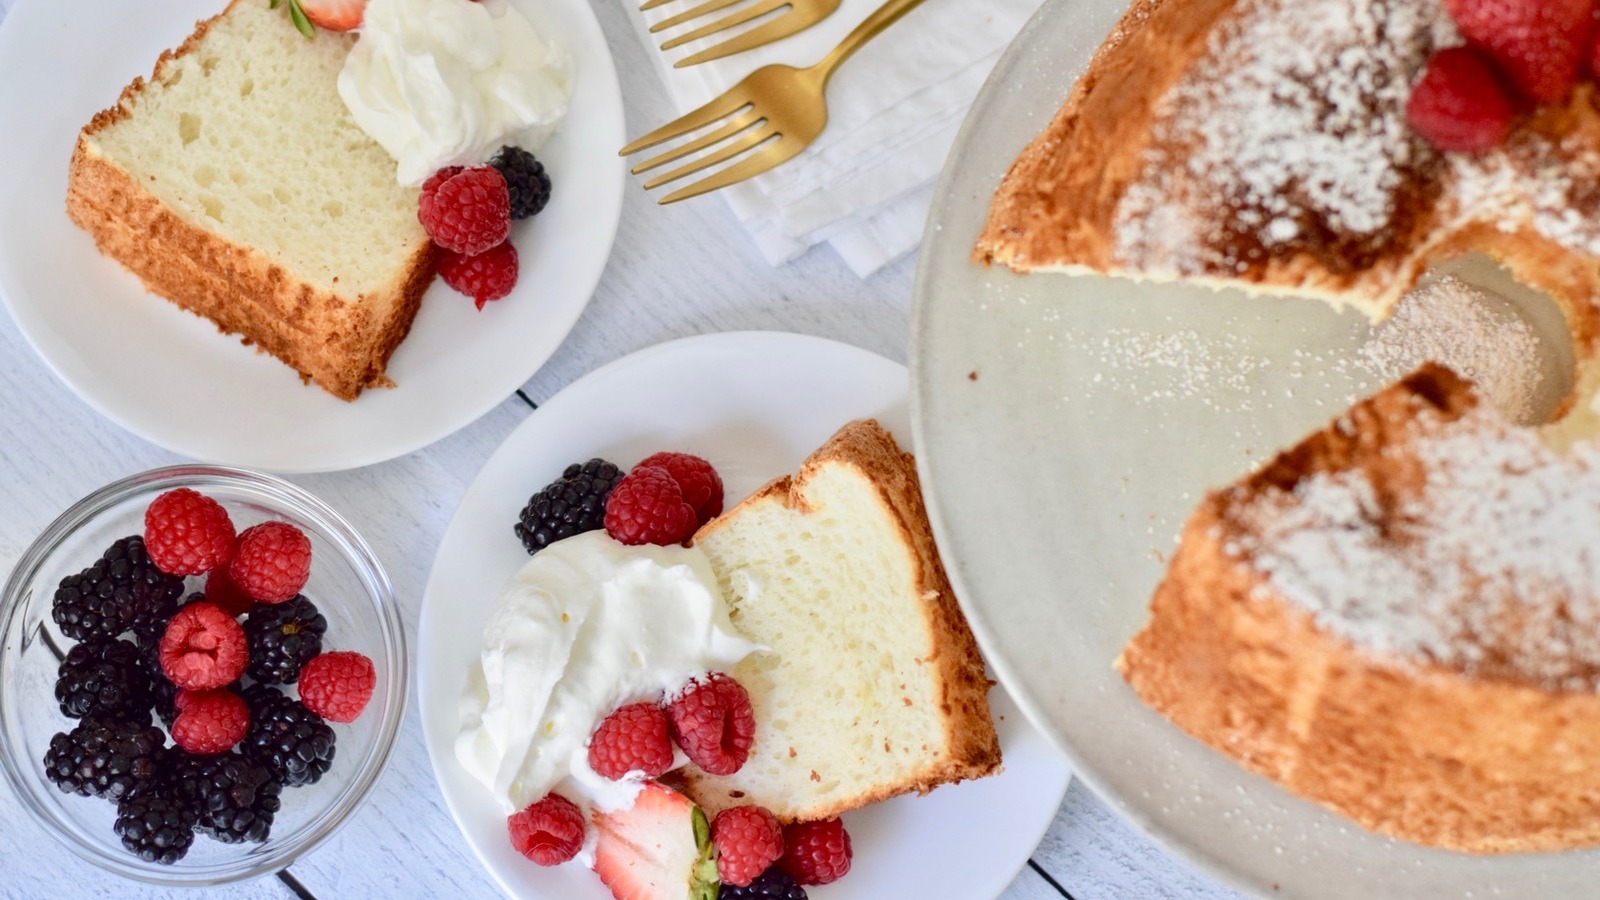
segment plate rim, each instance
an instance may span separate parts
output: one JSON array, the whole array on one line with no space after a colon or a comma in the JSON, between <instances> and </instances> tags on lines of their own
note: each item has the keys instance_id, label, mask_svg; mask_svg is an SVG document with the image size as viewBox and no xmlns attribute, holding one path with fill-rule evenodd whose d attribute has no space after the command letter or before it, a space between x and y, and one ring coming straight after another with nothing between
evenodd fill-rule
<instances>
[{"instance_id":1,"label":"plate rim","mask_svg":"<svg viewBox=\"0 0 1600 900\"><path fill-rule=\"evenodd\" d=\"M564 396L570 398L559 406L579 400L592 385L612 378L629 369L653 365L659 358L700 351L731 352L761 343L775 344L778 350L805 347L820 351L858 355L865 364L892 366L907 374L906 389L909 404L909 373L904 365L860 347L828 338L797 332L758 330L701 333L675 338L645 347L612 360L575 379L534 410L503 439L473 477L451 517L428 571L417 621L416 708L435 785L456 829L483 869L501 890L512 896L520 892L504 881L497 867L490 865L478 843L468 837L452 796L444 790L441 767L449 761L440 758L452 748L436 747L432 729L426 724L430 714L440 714L423 693L422 685L437 675L423 647L431 645L428 610L444 601L437 599L443 588L437 584L449 534L455 528L463 507L485 473L500 462L499 458L511 452L518 433L536 429L536 416ZM1052 824L1076 773L1061 759L1059 791L1053 792L1052 814L1042 817L1035 832L1029 829L1027 850L1014 868L1007 871L1008 884L1027 866L1032 854ZM1022 727L1032 729L1045 746L1056 749L1024 713ZM1012 697L1003 686L997 685L1007 698Z\"/></svg>"},{"instance_id":2,"label":"plate rim","mask_svg":"<svg viewBox=\"0 0 1600 900\"><path fill-rule=\"evenodd\" d=\"M977 611L968 616L978 640L996 673L1037 730L1070 761L1075 775L1119 817L1155 843L1166 853L1223 886L1253 895L1275 896L1298 887L1262 877L1259 867L1245 868L1233 855L1211 851L1188 841L1178 829L1122 791L1111 788L1112 780L1061 730L1051 725L1041 698L1026 689L1017 664L1003 653L987 612ZM983 224L955 218L948 213L960 189L980 190L973 180L957 175L958 162L969 155L966 151L980 139L980 121L1016 88L1007 83L1025 62L1035 35L1068 18L1066 12L1085 0L1045 0L1016 39L1007 48L969 110L938 181L923 240L924 252L940 244L940 232L966 234L962 229ZM1464 861L1460 865L1488 868L1498 861L1505 867L1495 874L1513 883L1540 869L1542 861L1569 853L1600 854L1600 847L1553 854L1466 855L1424 847L1374 833L1252 771L1191 737L1163 717L1161 723L1176 739L1193 745L1193 752L1207 754L1233 767L1237 785L1269 788L1275 799L1305 807L1371 840L1388 841L1419 854L1437 854ZM918 474L933 485L927 406L935 390L927 350L932 327L930 307L934 272L940 264L932 252L919 253L912 307L909 360L912 377L911 423L918 449ZM956 547L955 534L937 490L927 492L930 521L940 547ZM960 596L970 596L967 576L960 565L949 565L947 571ZM1452 884L1432 882L1411 885L1445 897ZM997 182L981 185L982 210L998 186ZM1088 57L1076 62L1069 92L1090 62ZM1050 120L1068 96L1064 93L1052 100ZM1487 875L1482 869L1450 876L1464 878ZM1119 0L1113 28L1129 4ZM1436 873L1449 867L1429 864L1422 871ZM1012 155L998 174L1003 178L1016 156ZM1085 277L1038 273L1041 278ZM962 259L970 259L971 245L966 244ZM1513 887L1505 895L1524 896ZM1315 896L1339 890L1326 887ZM1038 133L1037 128L1027 135L1029 143Z\"/></svg>"},{"instance_id":3,"label":"plate rim","mask_svg":"<svg viewBox=\"0 0 1600 900\"><path fill-rule=\"evenodd\" d=\"M100 416L138 438L185 457L212 464L244 466L281 475L345 471L385 462L430 446L471 425L513 395L516 389L534 377L562 346L592 300L607 267L619 232L627 182L626 162L622 157L606 155L585 164L597 167L596 182L605 186L604 196L589 195L597 215L588 218L605 252L596 254L592 270L575 279L573 295L584 298L544 324L543 333L555 336L548 352L541 359L530 355L526 364L515 371L521 376L512 383L508 365L504 392L483 392L476 402L451 403L433 428L419 430L402 440L365 444L352 448L345 444L278 454L283 459L265 460L236 445L220 456L215 450L197 446L194 440L155 425L156 415L143 420L131 416L64 362L66 343L59 349L44 335L51 322L20 310L20 279L0 249L0 303L37 361L74 396ZM626 135L626 110L615 60L593 7L581 0L536 0L546 3L560 3L594 39L585 50L585 61L592 61L592 71L586 68L583 77L596 79L610 113L601 128L619 147ZM30 36L36 14L42 16L47 0L15 0L0 23L0 58L6 58L6 49ZM132 274L118 266L130 293L155 297ZM129 78L145 76L154 59L131 65ZM448 289L436 278L426 293ZM218 332L217 338L237 342L239 335ZM52 212L71 228L63 207ZM323 393L319 387L305 382L303 389ZM535 0L507 0L515 7ZM202 18L222 12L221 8L200 14ZM374 387L367 391L403 389ZM274 363L287 369L287 365L272 357ZM593 113L574 110L568 115Z\"/></svg>"}]
</instances>

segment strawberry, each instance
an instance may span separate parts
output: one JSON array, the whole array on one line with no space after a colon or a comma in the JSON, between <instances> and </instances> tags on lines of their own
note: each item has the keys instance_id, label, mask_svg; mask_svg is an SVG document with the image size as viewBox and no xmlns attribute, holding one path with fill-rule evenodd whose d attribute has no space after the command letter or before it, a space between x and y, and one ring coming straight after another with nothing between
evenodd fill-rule
<instances>
[{"instance_id":1,"label":"strawberry","mask_svg":"<svg viewBox=\"0 0 1600 900\"><path fill-rule=\"evenodd\" d=\"M342 32L354 30L361 25L367 0L288 0L289 14L297 29L308 37L314 36L314 26L331 31ZM276 9L283 0L272 0L270 7Z\"/></svg>"},{"instance_id":2,"label":"strawberry","mask_svg":"<svg viewBox=\"0 0 1600 900\"><path fill-rule=\"evenodd\" d=\"M597 835L593 869L617 900L684 900L717 900L719 885L708 821L702 811L682 794L655 782L647 782L631 807L611 813L595 812L593 819Z\"/></svg>"},{"instance_id":3,"label":"strawberry","mask_svg":"<svg viewBox=\"0 0 1600 900\"><path fill-rule=\"evenodd\" d=\"M1516 114L1515 106L1490 65L1472 47L1456 47L1441 51L1430 60L1422 78L1413 89L1405 110L1409 125L1439 150L1450 152L1476 152L1490 149L1503 143Z\"/></svg>"},{"instance_id":4,"label":"strawberry","mask_svg":"<svg viewBox=\"0 0 1600 900\"><path fill-rule=\"evenodd\" d=\"M1444 0L1462 35L1486 52L1503 74L1529 99L1542 104L1562 101L1577 82L1586 57L1593 28L1594 0Z\"/></svg>"}]
</instances>

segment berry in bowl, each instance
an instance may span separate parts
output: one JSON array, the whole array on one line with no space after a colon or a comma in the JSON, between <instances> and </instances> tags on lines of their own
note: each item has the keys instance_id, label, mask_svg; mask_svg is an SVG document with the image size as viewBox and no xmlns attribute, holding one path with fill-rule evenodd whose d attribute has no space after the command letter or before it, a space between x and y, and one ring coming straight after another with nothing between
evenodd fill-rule
<instances>
[{"instance_id":1,"label":"berry in bowl","mask_svg":"<svg viewBox=\"0 0 1600 900\"><path fill-rule=\"evenodd\" d=\"M218 467L178 466L133 475L94 492L56 518L23 554L0 595L0 769L42 827L83 858L126 877L159 884L219 884L277 871L330 836L365 799L387 762L403 713L406 658L400 612L386 573L365 541L335 511L293 484L259 473Z\"/></svg>"}]
</instances>

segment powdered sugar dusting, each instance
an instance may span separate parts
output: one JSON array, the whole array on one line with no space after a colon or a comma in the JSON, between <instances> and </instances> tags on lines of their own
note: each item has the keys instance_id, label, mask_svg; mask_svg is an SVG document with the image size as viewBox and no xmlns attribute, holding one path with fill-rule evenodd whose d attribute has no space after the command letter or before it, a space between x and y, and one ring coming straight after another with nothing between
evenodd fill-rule
<instances>
[{"instance_id":1,"label":"powdered sugar dusting","mask_svg":"<svg viewBox=\"0 0 1600 900\"><path fill-rule=\"evenodd\" d=\"M1378 489L1363 469L1320 474L1300 482L1293 492L1265 492L1237 513L1244 533L1227 544L1230 553L1261 572L1279 595L1310 612L1319 626L1374 652L1453 667L1484 676L1531 680L1549 688L1592 691L1600 685L1600 549L1592 537L1600 532L1600 449L1590 446L1566 458L1545 447L1531 430L1511 427L1488 407L1480 407L1448 425L1428 415L1416 420L1415 456L1427 474L1421 487L1398 496Z\"/></svg>"},{"instance_id":2,"label":"powdered sugar dusting","mask_svg":"<svg viewBox=\"0 0 1600 900\"><path fill-rule=\"evenodd\" d=\"M1372 338L1358 349L1358 360L1383 384L1393 383L1427 361L1440 362L1474 383L1480 393L1513 422L1531 425L1536 417L1536 397L1540 382L1540 341L1529 323L1509 313L1496 310L1482 291L1454 277L1444 276L1418 288L1403 299L1390 318L1374 328Z\"/></svg>"},{"instance_id":3,"label":"powdered sugar dusting","mask_svg":"<svg viewBox=\"0 0 1600 900\"><path fill-rule=\"evenodd\" d=\"M1413 78L1437 40L1450 34L1449 20L1434 0L1244 0L1212 35L1206 54L1159 103L1157 137L1147 152L1143 174L1126 191L1117 213L1118 256L1141 268L1171 268L1181 273L1242 269L1269 252L1311 235L1380 239L1393 224L1397 195L1412 165L1429 154L1405 122L1403 109ZM1210 222L1171 214L1173 209L1217 211ZM1229 228L1248 238L1242 244Z\"/></svg>"},{"instance_id":4,"label":"powdered sugar dusting","mask_svg":"<svg viewBox=\"0 0 1600 900\"><path fill-rule=\"evenodd\" d=\"M1592 135L1571 134L1558 143L1525 129L1514 133L1502 148L1480 155L1453 154L1450 158L1459 197L1458 218L1464 221L1488 221L1508 232L1527 226L1564 247L1600 256L1600 219L1593 214L1596 199L1594 186L1600 179L1600 153L1596 152ZM1587 195L1587 210L1580 209L1578 201Z\"/></svg>"}]
</instances>

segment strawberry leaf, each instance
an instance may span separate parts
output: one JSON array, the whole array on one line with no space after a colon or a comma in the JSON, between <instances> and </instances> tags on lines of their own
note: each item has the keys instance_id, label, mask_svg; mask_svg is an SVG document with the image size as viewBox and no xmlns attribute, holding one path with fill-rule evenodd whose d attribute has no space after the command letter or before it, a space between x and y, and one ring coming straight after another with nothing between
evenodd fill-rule
<instances>
[{"instance_id":1,"label":"strawberry leaf","mask_svg":"<svg viewBox=\"0 0 1600 900\"><path fill-rule=\"evenodd\" d=\"M297 0L288 0L290 15L295 26L305 37L310 38L315 37L315 28L306 16Z\"/></svg>"}]
</instances>

